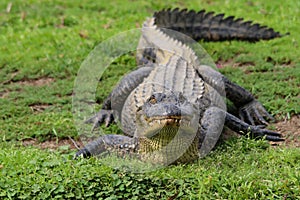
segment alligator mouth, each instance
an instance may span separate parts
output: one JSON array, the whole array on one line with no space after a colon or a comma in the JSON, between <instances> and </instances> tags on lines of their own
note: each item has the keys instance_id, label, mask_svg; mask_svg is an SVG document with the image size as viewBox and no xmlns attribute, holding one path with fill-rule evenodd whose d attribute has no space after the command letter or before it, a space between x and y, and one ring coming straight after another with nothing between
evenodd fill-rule
<instances>
[{"instance_id":1,"label":"alligator mouth","mask_svg":"<svg viewBox=\"0 0 300 200\"><path fill-rule=\"evenodd\" d=\"M153 117L148 117L150 118L145 117L145 119L148 123L148 125L153 126L153 125L168 126L189 126L191 122L191 117L187 116L157 116Z\"/></svg>"},{"instance_id":2,"label":"alligator mouth","mask_svg":"<svg viewBox=\"0 0 300 200\"><path fill-rule=\"evenodd\" d=\"M148 126L146 127L144 132L146 137L150 138L154 136L157 136L161 134L166 134L170 136L172 135L175 136L176 134L180 129L185 132L195 132L195 130L192 125L191 127L192 121L192 117L190 116L157 116L153 117L148 117L150 118L145 117Z\"/></svg>"}]
</instances>

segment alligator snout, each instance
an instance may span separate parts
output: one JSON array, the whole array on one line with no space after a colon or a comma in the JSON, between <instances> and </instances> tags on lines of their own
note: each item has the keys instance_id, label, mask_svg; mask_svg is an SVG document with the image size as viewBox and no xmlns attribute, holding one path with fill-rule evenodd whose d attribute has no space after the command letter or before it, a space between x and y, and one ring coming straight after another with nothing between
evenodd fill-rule
<instances>
[{"instance_id":1,"label":"alligator snout","mask_svg":"<svg viewBox=\"0 0 300 200\"><path fill-rule=\"evenodd\" d=\"M163 107L161 115L166 116L181 116L181 110L178 106L170 104L169 105L165 105L161 106Z\"/></svg>"}]
</instances>

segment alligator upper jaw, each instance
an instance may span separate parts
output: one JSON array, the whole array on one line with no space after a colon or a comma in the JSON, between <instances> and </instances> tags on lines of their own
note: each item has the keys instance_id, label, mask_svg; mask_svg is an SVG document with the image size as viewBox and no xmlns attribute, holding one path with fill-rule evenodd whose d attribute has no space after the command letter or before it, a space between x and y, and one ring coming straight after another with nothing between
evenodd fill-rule
<instances>
[{"instance_id":1,"label":"alligator upper jaw","mask_svg":"<svg viewBox=\"0 0 300 200\"><path fill-rule=\"evenodd\" d=\"M197 126L191 116L155 116L157 117L145 118L145 120L147 123L147 125L143 127L143 133L142 135L148 138L150 138L163 134L166 136L166 134L171 137L174 137L178 132L178 131L187 133L191 134L196 132L195 126Z\"/></svg>"},{"instance_id":2,"label":"alligator upper jaw","mask_svg":"<svg viewBox=\"0 0 300 200\"><path fill-rule=\"evenodd\" d=\"M180 125L188 126L191 120L191 117L189 116L154 116L156 117L151 117L149 118L145 117L145 119L147 122L149 126L151 126L157 124L161 125L162 126L182 126Z\"/></svg>"}]
</instances>

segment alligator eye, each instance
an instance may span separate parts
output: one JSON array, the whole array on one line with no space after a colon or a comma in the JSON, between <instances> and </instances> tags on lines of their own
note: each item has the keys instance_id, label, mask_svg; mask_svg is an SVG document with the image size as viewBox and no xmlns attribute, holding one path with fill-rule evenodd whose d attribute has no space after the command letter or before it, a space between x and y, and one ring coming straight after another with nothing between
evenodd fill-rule
<instances>
[{"instance_id":1,"label":"alligator eye","mask_svg":"<svg viewBox=\"0 0 300 200\"><path fill-rule=\"evenodd\" d=\"M137 112L141 111L142 110L142 106L138 106L140 107L137 107Z\"/></svg>"},{"instance_id":2,"label":"alligator eye","mask_svg":"<svg viewBox=\"0 0 300 200\"><path fill-rule=\"evenodd\" d=\"M153 104L157 103L157 101L155 97L153 96L149 99L149 103Z\"/></svg>"}]
</instances>

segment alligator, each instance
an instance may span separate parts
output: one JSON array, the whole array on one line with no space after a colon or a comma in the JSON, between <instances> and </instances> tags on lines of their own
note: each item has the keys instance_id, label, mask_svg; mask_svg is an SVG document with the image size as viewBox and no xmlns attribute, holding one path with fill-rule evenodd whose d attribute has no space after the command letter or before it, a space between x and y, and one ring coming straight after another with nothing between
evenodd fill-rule
<instances>
[{"instance_id":1,"label":"alligator","mask_svg":"<svg viewBox=\"0 0 300 200\"><path fill-rule=\"evenodd\" d=\"M207 41L240 40L253 42L281 37L284 36L271 28L240 19L236 19L232 16L226 17L222 14L216 14L202 10L198 12L177 9L156 11L153 16L144 22L136 56L139 67L124 77L113 90L103 103L102 108L96 115L86 121L88 123L93 123L93 129L102 124L108 126L118 120L125 135L115 134L103 135L87 144L75 154L75 158L94 156L115 152L119 155L128 155L135 154L140 159L156 163L168 164L185 163L191 162L206 155L213 149L221 134L224 125L237 133L254 138L264 138L270 141L284 141L281 134L264 128L274 119L263 106L249 91L234 83L212 67L202 63L190 44L189 38L198 41ZM226 110L226 99L232 102L236 110L232 112Z\"/></svg>"}]
</instances>

